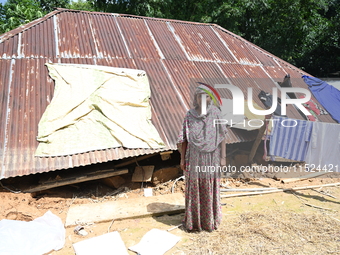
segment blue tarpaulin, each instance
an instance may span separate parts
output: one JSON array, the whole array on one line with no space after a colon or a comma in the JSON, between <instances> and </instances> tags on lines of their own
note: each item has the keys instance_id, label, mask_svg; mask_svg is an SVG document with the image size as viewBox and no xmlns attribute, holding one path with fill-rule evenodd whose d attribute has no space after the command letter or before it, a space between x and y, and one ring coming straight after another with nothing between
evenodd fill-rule
<instances>
[{"instance_id":1,"label":"blue tarpaulin","mask_svg":"<svg viewBox=\"0 0 340 255\"><path fill-rule=\"evenodd\" d=\"M340 91L336 88L321 80L317 78L304 75L302 77L307 85L314 96L325 109L331 116L331 117L339 123L340 121L340 113L339 109L340 105Z\"/></svg>"}]
</instances>

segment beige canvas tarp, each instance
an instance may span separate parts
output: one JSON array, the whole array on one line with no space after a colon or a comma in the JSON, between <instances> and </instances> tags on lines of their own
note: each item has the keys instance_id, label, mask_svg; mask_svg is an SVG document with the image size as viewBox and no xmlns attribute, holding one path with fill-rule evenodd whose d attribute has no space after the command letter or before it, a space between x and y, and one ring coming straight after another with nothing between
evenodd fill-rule
<instances>
[{"instance_id":1,"label":"beige canvas tarp","mask_svg":"<svg viewBox=\"0 0 340 255\"><path fill-rule=\"evenodd\" d=\"M55 82L55 89L53 99L46 109L39 123L37 140L40 141L35 156L54 156L75 154L95 150L119 147L134 148L163 148L164 144L155 128L151 122L151 110L149 100L151 92L147 76L145 71L139 70L87 65L59 64L52 64L47 65L51 77Z\"/></svg>"}]
</instances>

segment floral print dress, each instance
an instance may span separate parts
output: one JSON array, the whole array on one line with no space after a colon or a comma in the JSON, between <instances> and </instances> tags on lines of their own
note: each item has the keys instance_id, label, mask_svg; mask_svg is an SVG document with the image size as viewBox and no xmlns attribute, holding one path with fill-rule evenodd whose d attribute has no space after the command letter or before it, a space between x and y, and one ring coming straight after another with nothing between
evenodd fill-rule
<instances>
[{"instance_id":1,"label":"floral print dress","mask_svg":"<svg viewBox=\"0 0 340 255\"><path fill-rule=\"evenodd\" d=\"M186 139L188 143L185 156L186 160L185 183L185 209L184 227L190 231L194 230L201 231L201 230L212 231L218 228L222 218L220 202L220 171L217 171L217 167L220 165L221 155L221 148L220 144L225 137L226 131L226 127L221 125L214 125L214 119L220 118L220 110L215 105L210 105L205 116L199 116L194 108L189 110L185 116L182 129L180 133L178 143L183 143Z\"/></svg>"}]
</instances>

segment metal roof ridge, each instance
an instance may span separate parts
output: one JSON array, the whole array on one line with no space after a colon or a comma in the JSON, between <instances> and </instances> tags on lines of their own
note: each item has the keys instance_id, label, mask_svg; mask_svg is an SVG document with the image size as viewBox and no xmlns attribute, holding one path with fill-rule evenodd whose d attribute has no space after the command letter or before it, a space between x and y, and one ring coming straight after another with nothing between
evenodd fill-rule
<instances>
[{"instance_id":1,"label":"metal roof ridge","mask_svg":"<svg viewBox=\"0 0 340 255\"><path fill-rule=\"evenodd\" d=\"M142 16L130 14L118 13L112 13L102 12L90 11L78 10L62 8L56 8L57 10L62 11L78 12L90 14L94 14L99 15L97 14L104 15L113 15L121 17L127 17L144 19L160 21L169 22L185 23L189 24L202 25L208 26L212 25L216 25L213 23L204 23L200 22L188 21L173 19L160 18L154 17Z\"/></svg>"},{"instance_id":2,"label":"metal roof ridge","mask_svg":"<svg viewBox=\"0 0 340 255\"><path fill-rule=\"evenodd\" d=\"M79 10L70 9L62 8L55 8L57 9L53 11L40 18L39 18L16 28L1 35L0 36L0 43L1 43L10 38L22 32L27 30L32 27L43 22L49 18L59 13L67 12L82 13L97 15L113 15L121 17L127 17L144 19L168 22L184 23L188 24L199 25L203 25L205 26L216 25L212 23L207 23L188 21L179 20L173 19L157 18L153 17L141 16L129 14L110 13L102 12L95 12Z\"/></svg>"},{"instance_id":3,"label":"metal roof ridge","mask_svg":"<svg viewBox=\"0 0 340 255\"><path fill-rule=\"evenodd\" d=\"M59 10L54 10L56 11L53 11L40 18L34 20L28 23L24 24L20 26L1 35L0 36L0 43L1 43L11 38L12 37L17 35L39 24L58 13L63 12Z\"/></svg>"}]
</instances>

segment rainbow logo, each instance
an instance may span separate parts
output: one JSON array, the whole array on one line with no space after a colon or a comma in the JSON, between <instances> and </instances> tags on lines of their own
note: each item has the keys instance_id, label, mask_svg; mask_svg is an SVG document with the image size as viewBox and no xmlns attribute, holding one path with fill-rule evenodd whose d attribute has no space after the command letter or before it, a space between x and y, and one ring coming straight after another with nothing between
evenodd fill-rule
<instances>
[{"instance_id":1,"label":"rainbow logo","mask_svg":"<svg viewBox=\"0 0 340 255\"><path fill-rule=\"evenodd\" d=\"M198 88L200 89L209 95L212 99L215 105L219 107L220 106L222 106L222 102L221 98L219 94L215 89L215 88L210 85L200 82L196 82L201 85Z\"/></svg>"}]
</instances>

